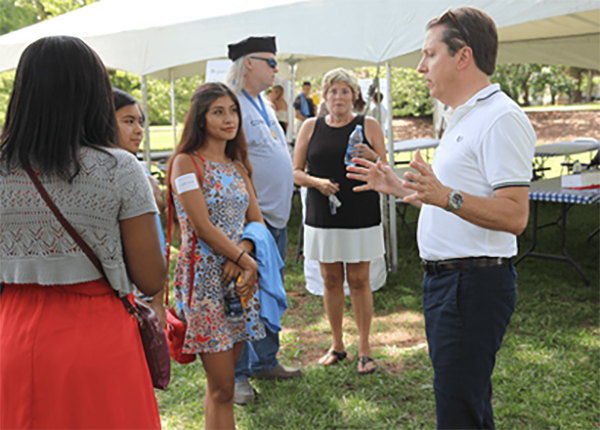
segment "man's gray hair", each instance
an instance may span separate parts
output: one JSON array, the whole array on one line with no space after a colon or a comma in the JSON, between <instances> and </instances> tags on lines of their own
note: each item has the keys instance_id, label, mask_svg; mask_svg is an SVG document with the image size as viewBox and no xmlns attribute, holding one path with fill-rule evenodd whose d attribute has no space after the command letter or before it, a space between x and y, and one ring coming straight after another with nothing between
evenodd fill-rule
<instances>
[{"instance_id":1,"label":"man's gray hair","mask_svg":"<svg viewBox=\"0 0 600 430\"><path fill-rule=\"evenodd\" d=\"M243 89L244 85L244 81L247 70L245 64L245 59L252 54L248 54L239 58L232 63L228 70L226 78L226 83L234 93L238 93Z\"/></svg>"}]
</instances>

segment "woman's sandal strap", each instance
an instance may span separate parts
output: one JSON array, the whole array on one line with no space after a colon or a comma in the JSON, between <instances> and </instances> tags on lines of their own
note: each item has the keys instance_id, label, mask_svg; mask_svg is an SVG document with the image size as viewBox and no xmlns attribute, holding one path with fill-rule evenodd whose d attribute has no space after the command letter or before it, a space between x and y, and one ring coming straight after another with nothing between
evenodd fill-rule
<instances>
[{"instance_id":1,"label":"woman's sandal strap","mask_svg":"<svg viewBox=\"0 0 600 430\"><path fill-rule=\"evenodd\" d=\"M373 358L366 356L362 356L358 358L359 365L364 369L367 364L373 362ZM373 368L369 370L365 370L361 371L358 368L357 370L360 375L364 375L371 374L376 370L377 366L373 365Z\"/></svg>"},{"instance_id":2,"label":"woman's sandal strap","mask_svg":"<svg viewBox=\"0 0 600 430\"><path fill-rule=\"evenodd\" d=\"M329 350L319 361L319 364L326 365L333 365L343 360L347 357L347 351L339 352L333 350ZM329 357L334 357L334 361L328 364L322 363L327 361Z\"/></svg>"}]
</instances>

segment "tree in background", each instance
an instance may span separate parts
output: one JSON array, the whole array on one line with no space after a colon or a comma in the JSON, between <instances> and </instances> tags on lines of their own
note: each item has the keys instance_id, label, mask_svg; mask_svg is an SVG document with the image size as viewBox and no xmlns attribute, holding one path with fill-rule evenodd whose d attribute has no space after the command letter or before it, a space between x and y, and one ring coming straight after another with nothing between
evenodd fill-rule
<instances>
[{"instance_id":1,"label":"tree in background","mask_svg":"<svg viewBox=\"0 0 600 430\"><path fill-rule=\"evenodd\" d=\"M392 98L392 114L394 117L411 116L417 117L431 115L433 112L433 100L430 95L424 79L420 73L413 69L403 68L392 68L391 84Z\"/></svg>"},{"instance_id":2,"label":"tree in background","mask_svg":"<svg viewBox=\"0 0 600 430\"><path fill-rule=\"evenodd\" d=\"M0 0L0 35L8 33L51 18L93 3L98 0ZM15 72L13 71L0 73L0 126L3 124L8 101L12 90Z\"/></svg>"},{"instance_id":3,"label":"tree in background","mask_svg":"<svg viewBox=\"0 0 600 430\"><path fill-rule=\"evenodd\" d=\"M573 101L573 95L577 80L570 75L570 68L565 66L543 66L539 71L533 74L530 79L530 84L533 90L533 98L541 96L548 90L550 93L552 105L556 104L558 96L561 94L567 95L571 104Z\"/></svg>"},{"instance_id":4,"label":"tree in background","mask_svg":"<svg viewBox=\"0 0 600 430\"><path fill-rule=\"evenodd\" d=\"M171 110L170 83L161 79L147 78L148 110L147 114L151 125L167 125L171 124ZM195 89L204 82L204 74L176 80L174 84L175 94L175 110L177 122L181 123L190 106L192 96ZM111 70L109 74L112 85L121 89L129 93L141 103L142 97L140 80L139 76L131 73L121 71Z\"/></svg>"},{"instance_id":5,"label":"tree in background","mask_svg":"<svg viewBox=\"0 0 600 430\"><path fill-rule=\"evenodd\" d=\"M37 22L37 13L30 7L24 7L18 6L16 0L0 0L0 35L28 26Z\"/></svg>"},{"instance_id":6,"label":"tree in background","mask_svg":"<svg viewBox=\"0 0 600 430\"><path fill-rule=\"evenodd\" d=\"M491 82L500 84L501 89L516 102L521 105L526 106L530 106L530 79L532 75L539 72L542 66L538 64L502 64L497 66L495 72L491 77Z\"/></svg>"},{"instance_id":7,"label":"tree in background","mask_svg":"<svg viewBox=\"0 0 600 430\"><path fill-rule=\"evenodd\" d=\"M93 3L98 0L0 0L0 35L43 21ZM148 117L151 125L166 125L171 123L170 86L168 82L148 77ZM175 94L176 118L181 122L190 105L190 100L195 88L204 81L204 75L181 79L175 82ZM122 89L131 94L141 102L141 88L139 76L126 72L111 70L109 73L112 85ZM0 74L0 126L3 123L9 97L12 90L14 79L14 70Z\"/></svg>"}]
</instances>

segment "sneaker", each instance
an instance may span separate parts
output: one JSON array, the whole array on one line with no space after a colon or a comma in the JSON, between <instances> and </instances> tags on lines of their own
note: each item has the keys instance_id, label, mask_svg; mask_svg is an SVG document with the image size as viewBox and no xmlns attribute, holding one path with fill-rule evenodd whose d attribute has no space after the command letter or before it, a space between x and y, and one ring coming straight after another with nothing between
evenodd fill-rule
<instances>
[{"instance_id":1,"label":"sneaker","mask_svg":"<svg viewBox=\"0 0 600 430\"><path fill-rule=\"evenodd\" d=\"M239 405L243 405L251 403L255 400L255 395L254 390L247 379L243 380L235 381L234 396L234 403Z\"/></svg>"},{"instance_id":2,"label":"sneaker","mask_svg":"<svg viewBox=\"0 0 600 430\"><path fill-rule=\"evenodd\" d=\"M264 371L258 374L254 375L254 378L259 379L275 379L279 380L284 379L289 379L304 376L304 372L299 368L289 367L279 364L272 369L268 371Z\"/></svg>"}]
</instances>

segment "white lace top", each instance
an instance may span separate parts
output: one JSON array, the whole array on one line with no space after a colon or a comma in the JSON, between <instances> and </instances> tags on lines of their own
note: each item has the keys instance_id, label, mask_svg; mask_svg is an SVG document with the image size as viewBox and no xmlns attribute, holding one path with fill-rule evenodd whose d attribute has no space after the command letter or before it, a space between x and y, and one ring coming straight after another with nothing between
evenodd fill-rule
<instances>
[{"instance_id":1,"label":"white lace top","mask_svg":"<svg viewBox=\"0 0 600 430\"><path fill-rule=\"evenodd\" d=\"M122 293L133 292L133 286L127 275L121 240L119 221L135 217L147 213L158 213L149 183L141 166L133 155L121 149L107 149L108 153L85 147L80 153L81 171L70 184L61 179L41 176L40 181L64 216L92 249L101 262L113 288ZM54 285L79 283L99 279L101 275L63 227L41 197L25 171L20 168L9 170L0 165L0 282L14 284L29 284Z\"/></svg>"}]
</instances>

